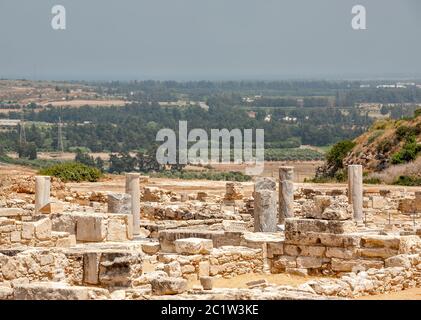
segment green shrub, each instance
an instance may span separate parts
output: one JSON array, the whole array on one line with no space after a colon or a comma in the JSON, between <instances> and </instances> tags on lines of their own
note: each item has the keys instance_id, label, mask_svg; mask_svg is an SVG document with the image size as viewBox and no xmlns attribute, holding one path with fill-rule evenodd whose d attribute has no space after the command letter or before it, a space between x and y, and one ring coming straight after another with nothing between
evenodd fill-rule
<instances>
[{"instance_id":1,"label":"green shrub","mask_svg":"<svg viewBox=\"0 0 421 320\"><path fill-rule=\"evenodd\" d=\"M101 171L93 167L87 166L83 164L75 162L66 162L48 167L40 170L40 174L49 176L53 176L58 178L65 182L80 182L84 181L95 182L99 180L102 175Z\"/></svg>"},{"instance_id":2,"label":"green shrub","mask_svg":"<svg viewBox=\"0 0 421 320\"><path fill-rule=\"evenodd\" d=\"M421 116L421 109L418 109L414 111L414 117L416 118L420 116Z\"/></svg>"},{"instance_id":3,"label":"green shrub","mask_svg":"<svg viewBox=\"0 0 421 320\"><path fill-rule=\"evenodd\" d=\"M326 154L327 165L336 169L335 173L338 169L343 168L343 161L350 151L355 147L356 143L352 141L348 140L344 140L344 141L339 142L333 146L331 150Z\"/></svg>"},{"instance_id":4,"label":"green shrub","mask_svg":"<svg viewBox=\"0 0 421 320\"><path fill-rule=\"evenodd\" d=\"M392 149L393 145L393 141L388 139L387 139L380 141L381 142L377 145L377 149L376 147L378 153L383 153L383 154L387 153Z\"/></svg>"},{"instance_id":5,"label":"green shrub","mask_svg":"<svg viewBox=\"0 0 421 320\"><path fill-rule=\"evenodd\" d=\"M399 126L396 131L396 135L399 141L400 140L404 140L408 141L409 140L413 137L418 136L416 135L420 134L420 130L416 127L410 127L406 126L402 125L404 126Z\"/></svg>"},{"instance_id":6,"label":"green shrub","mask_svg":"<svg viewBox=\"0 0 421 320\"><path fill-rule=\"evenodd\" d=\"M416 159L419 152L421 152L421 145L416 143L415 139L411 139L411 141L407 142L400 151L392 155L391 160L392 164L400 164L412 161Z\"/></svg>"},{"instance_id":7,"label":"green shrub","mask_svg":"<svg viewBox=\"0 0 421 320\"><path fill-rule=\"evenodd\" d=\"M369 178L365 178L363 181L363 183L368 184L381 184L382 182L379 178L373 177Z\"/></svg>"}]
</instances>

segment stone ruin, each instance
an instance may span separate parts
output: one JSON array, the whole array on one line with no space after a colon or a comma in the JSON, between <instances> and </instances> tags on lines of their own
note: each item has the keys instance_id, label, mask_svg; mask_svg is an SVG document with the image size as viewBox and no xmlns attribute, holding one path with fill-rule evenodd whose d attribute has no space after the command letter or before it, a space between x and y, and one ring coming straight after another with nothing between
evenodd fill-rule
<instances>
[{"instance_id":1,"label":"stone ruin","mask_svg":"<svg viewBox=\"0 0 421 320\"><path fill-rule=\"evenodd\" d=\"M279 182L272 178L256 178L252 197L245 197L242 183L226 182L226 191L223 197L208 194L202 191L195 194L177 194L146 185L145 179L136 174L126 174L125 193L98 193L69 196L66 192L51 198L51 178L42 176L36 177L33 188L35 195L32 203L6 200L0 207L0 299L71 299L82 300L105 299L264 299L321 299L344 298L385 293L421 286L421 232L414 217L421 212L421 191L414 192L362 187L362 166L349 166L349 182L347 188L298 188L293 182L293 167L279 168ZM308 277L308 281L296 287L274 284L265 280L253 280L253 276L282 273ZM229 289L215 283L242 275L251 276L246 288Z\"/></svg>"}]
</instances>

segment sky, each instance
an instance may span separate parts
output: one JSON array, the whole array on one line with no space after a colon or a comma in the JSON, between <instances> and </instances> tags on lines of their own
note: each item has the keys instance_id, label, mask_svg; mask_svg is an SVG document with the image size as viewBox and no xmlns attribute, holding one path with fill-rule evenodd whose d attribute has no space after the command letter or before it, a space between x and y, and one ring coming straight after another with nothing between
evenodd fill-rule
<instances>
[{"instance_id":1,"label":"sky","mask_svg":"<svg viewBox=\"0 0 421 320\"><path fill-rule=\"evenodd\" d=\"M35 80L143 80L147 79L170 80L238 80L259 79L264 80L318 78L358 79L373 78L421 78L421 0L415 0L118 0L113 1L95 0L0 0L0 78L23 78ZM367 8L367 30L352 30L352 7L359 4ZM54 5L63 5L66 9L66 30L53 30L51 23L53 16L51 10Z\"/></svg>"}]
</instances>

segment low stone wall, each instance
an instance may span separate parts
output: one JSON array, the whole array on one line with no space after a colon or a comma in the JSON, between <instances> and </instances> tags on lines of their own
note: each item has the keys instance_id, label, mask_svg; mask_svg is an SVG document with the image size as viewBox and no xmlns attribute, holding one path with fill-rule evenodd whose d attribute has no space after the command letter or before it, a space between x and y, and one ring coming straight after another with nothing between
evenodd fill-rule
<instances>
[{"instance_id":1,"label":"low stone wall","mask_svg":"<svg viewBox=\"0 0 421 320\"><path fill-rule=\"evenodd\" d=\"M52 226L50 218L40 218L38 221L24 222L23 221L5 218L0 218L0 246L4 248L13 247L29 246L34 247L69 247L75 244L75 237L66 232L56 232L52 231Z\"/></svg>"},{"instance_id":2,"label":"low stone wall","mask_svg":"<svg viewBox=\"0 0 421 320\"><path fill-rule=\"evenodd\" d=\"M286 272L306 274L322 274L329 275L373 268L379 269L384 268L386 259L402 254L414 253L421 249L421 239L417 236L381 235L358 233L347 233L343 234L325 233L310 231L303 233L297 231L293 231L287 226L290 230L285 232L285 242L282 244L268 244L268 257L272 273L277 273ZM317 223L316 220L311 223Z\"/></svg>"},{"instance_id":3,"label":"low stone wall","mask_svg":"<svg viewBox=\"0 0 421 320\"><path fill-rule=\"evenodd\" d=\"M213 248L212 241L198 238L189 238L176 241L176 250L178 254L170 254L160 253L157 260L163 264L158 268L162 270L172 277L182 277L195 280L202 276L221 276L225 278L229 278L238 275L250 273L263 273L263 260L262 249L255 249L239 246L223 246L219 248Z\"/></svg>"},{"instance_id":4,"label":"low stone wall","mask_svg":"<svg viewBox=\"0 0 421 320\"><path fill-rule=\"evenodd\" d=\"M209 258L210 268L210 275L213 276L221 275L222 277L227 278L238 275L253 273L263 273L263 264L262 249L253 249L244 247L230 246L225 246L212 251Z\"/></svg>"},{"instance_id":5,"label":"low stone wall","mask_svg":"<svg viewBox=\"0 0 421 320\"><path fill-rule=\"evenodd\" d=\"M121 286L128 287L132 287L137 279L142 275L143 261L142 254L140 253L128 250L115 250L109 249L105 250L85 251L78 251L74 249L57 249L53 250L32 249L24 251L10 250L0 250L0 286L7 286L11 284L22 283L29 283L43 281L55 281L64 283L74 286L93 285L104 288L111 288Z\"/></svg>"},{"instance_id":6,"label":"low stone wall","mask_svg":"<svg viewBox=\"0 0 421 320\"><path fill-rule=\"evenodd\" d=\"M239 231L225 231L221 230L215 231L209 230L189 229L185 229L167 230L163 230L159 232L158 238L161 245L161 250L168 253L175 252L175 247L174 243L177 239L194 238L211 239L213 242L213 247L217 248L223 246L227 246L231 245L238 246L240 245L243 233Z\"/></svg>"},{"instance_id":7,"label":"low stone wall","mask_svg":"<svg viewBox=\"0 0 421 320\"><path fill-rule=\"evenodd\" d=\"M70 234L75 236L78 242L127 241L133 239L133 218L131 214L104 214L92 213L74 212L72 213L64 213L51 215L52 229L56 231L67 232Z\"/></svg>"},{"instance_id":8,"label":"low stone wall","mask_svg":"<svg viewBox=\"0 0 421 320\"><path fill-rule=\"evenodd\" d=\"M398 255L385 260L385 268L381 269L370 269L357 273L350 273L344 274L340 279L322 279L308 282L305 284L313 289L315 293L326 296L330 296L354 298L360 296L382 294L399 291L410 288L421 287L421 258L420 254L414 254L412 255Z\"/></svg>"}]
</instances>

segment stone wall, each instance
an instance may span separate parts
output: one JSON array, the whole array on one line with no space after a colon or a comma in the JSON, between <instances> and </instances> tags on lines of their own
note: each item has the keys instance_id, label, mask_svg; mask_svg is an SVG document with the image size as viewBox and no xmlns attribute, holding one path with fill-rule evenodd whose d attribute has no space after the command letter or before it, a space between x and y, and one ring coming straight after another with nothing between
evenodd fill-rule
<instances>
[{"instance_id":1,"label":"stone wall","mask_svg":"<svg viewBox=\"0 0 421 320\"><path fill-rule=\"evenodd\" d=\"M142 254L131 250L113 249L89 251L81 251L74 249L59 249L53 250L32 249L24 251L12 250L0 250L0 286L5 286L17 283L29 283L43 281L55 281L64 283L74 286L93 285L104 288L110 288L122 286L127 287L132 287L137 279L142 276L143 261Z\"/></svg>"},{"instance_id":2,"label":"stone wall","mask_svg":"<svg viewBox=\"0 0 421 320\"><path fill-rule=\"evenodd\" d=\"M192 238L178 239L175 244L176 254L171 254L159 253L158 260L161 264L160 269L166 272L170 277L182 277L195 280L202 276L220 276L225 278L229 278L238 275L252 273L263 273L263 260L262 249L255 249L239 246L222 246L218 248L213 248L213 243L211 239Z\"/></svg>"},{"instance_id":3,"label":"stone wall","mask_svg":"<svg viewBox=\"0 0 421 320\"><path fill-rule=\"evenodd\" d=\"M421 239L417 236L382 235L358 233L350 233L340 234L315 232L310 230L306 233L302 233L294 231L287 225L288 231L285 232L285 241L282 245L278 244L268 245L268 256L270 263L272 273L289 272L294 273L327 274L337 274L359 270L366 270L372 268L380 269L385 267L385 263L386 259L405 253L413 253L421 249Z\"/></svg>"},{"instance_id":4,"label":"stone wall","mask_svg":"<svg viewBox=\"0 0 421 320\"><path fill-rule=\"evenodd\" d=\"M242 231L227 231L219 230L215 231L211 230L189 229L185 229L167 230L163 230L159 232L158 238L163 252L176 252L174 242L178 239L190 238L194 238L211 239L215 248L231 245L238 246L240 245L242 237Z\"/></svg>"},{"instance_id":5,"label":"stone wall","mask_svg":"<svg viewBox=\"0 0 421 320\"><path fill-rule=\"evenodd\" d=\"M75 237L66 232L62 232L52 231L52 224L49 218L40 217L39 220L23 222L19 220L4 218L0 218L0 246L5 248L10 247L30 246L33 247L69 247L75 244Z\"/></svg>"},{"instance_id":6,"label":"stone wall","mask_svg":"<svg viewBox=\"0 0 421 320\"><path fill-rule=\"evenodd\" d=\"M105 214L93 213L73 212L71 213L64 213L51 215L52 229L56 231L66 232L75 236L77 241L81 242L125 241L133 239L133 218L131 214Z\"/></svg>"},{"instance_id":7,"label":"stone wall","mask_svg":"<svg viewBox=\"0 0 421 320\"><path fill-rule=\"evenodd\" d=\"M385 268L379 270L372 268L361 272L344 274L340 279L324 279L307 282L306 284L313 289L315 293L327 296L354 298L360 296L379 294L383 294L421 286L421 258L420 254L415 254L411 255L398 255L385 260Z\"/></svg>"}]
</instances>

